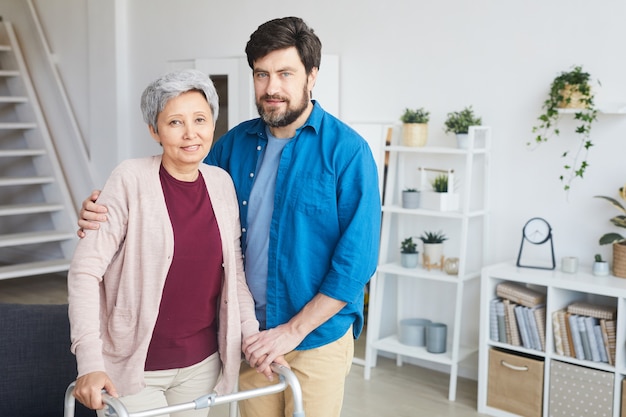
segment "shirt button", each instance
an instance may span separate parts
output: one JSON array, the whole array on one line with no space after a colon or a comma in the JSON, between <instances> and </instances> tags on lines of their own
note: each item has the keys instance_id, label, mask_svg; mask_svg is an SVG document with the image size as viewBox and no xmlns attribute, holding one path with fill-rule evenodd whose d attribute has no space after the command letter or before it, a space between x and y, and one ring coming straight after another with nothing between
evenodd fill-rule
<instances>
[{"instance_id":1,"label":"shirt button","mask_svg":"<svg viewBox=\"0 0 626 417\"><path fill-rule=\"evenodd\" d=\"M254 177L254 173L252 172L249 174L250 178L253 178Z\"/></svg>"},{"instance_id":2,"label":"shirt button","mask_svg":"<svg viewBox=\"0 0 626 417\"><path fill-rule=\"evenodd\" d=\"M245 201L242 201L242 205L245 205L243 206L247 205L247 201L243 200Z\"/></svg>"},{"instance_id":3,"label":"shirt button","mask_svg":"<svg viewBox=\"0 0 626 417\"><path fill-rule=\"evenodd\" d=\"M244 234L246 232L246 228L243 228L241 229Z\"/></svg>"},{"instance_id":4,"label":"shirt button","mask_svg":"<svg viewBox=\"0 0 626 417\"><path fill-rule=\"evenodd\" d=\"M257 147L258 152L259 151L263 148L259 145Z\"/></svg>"}]
</instances>

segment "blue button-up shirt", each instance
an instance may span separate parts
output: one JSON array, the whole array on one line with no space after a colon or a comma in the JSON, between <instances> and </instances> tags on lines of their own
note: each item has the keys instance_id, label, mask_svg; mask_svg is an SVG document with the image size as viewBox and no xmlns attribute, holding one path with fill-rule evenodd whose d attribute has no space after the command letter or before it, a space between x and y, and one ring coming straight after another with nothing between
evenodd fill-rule
<instances>
[{"instance_id":1,"label":"blue button-up shirt","mask_svg":"<svg viewBox=\"0 0 626 417\"><path fill-rule=\"evenodd\" d=\"M375 270L378 256L381 208L376 165L368 143L348 126L324 110L314 101L314 108L306 123L298 129L294 138L283 150L278 168L274 205L269 237L266 316L268 328L273 328L290 320L318 293L346 302L346 306L337 314L308 335L297 349L311 349L337 340L353 325L354 338L358 337L363 327L363 299L365 286ZM259 118L242 123L229 131L214 146L204 162L222 167L232 176L238 196L242 226L242 243L245 254L247 204L254 181L258 159L267 143L264 122Z\"/></svg>"}]
</instances>

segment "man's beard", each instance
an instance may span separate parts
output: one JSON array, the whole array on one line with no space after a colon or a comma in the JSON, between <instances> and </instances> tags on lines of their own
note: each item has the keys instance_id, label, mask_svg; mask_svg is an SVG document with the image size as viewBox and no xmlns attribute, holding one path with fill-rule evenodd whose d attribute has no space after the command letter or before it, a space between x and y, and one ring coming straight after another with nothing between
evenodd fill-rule
<instances>
[{"instance_id":1,"label":"man's beard","mask_svg":"<svg viewBox=\"0 0 626 417\"><path fill-rule=\"evenodd\" d=\"M307 107L309 102L308 97L308 92L305 86L302 96L302 100L297 108L291 108L290 106L291 102L278 95L264 95L256 104L259 115L269 127L276 127L276 128L288 126L294 122L303 114ZM287 105L287 108L283 114L277 110L266 112L263 106L263 99L275 99L284 100Z\"/></svg>"}]
</instances>

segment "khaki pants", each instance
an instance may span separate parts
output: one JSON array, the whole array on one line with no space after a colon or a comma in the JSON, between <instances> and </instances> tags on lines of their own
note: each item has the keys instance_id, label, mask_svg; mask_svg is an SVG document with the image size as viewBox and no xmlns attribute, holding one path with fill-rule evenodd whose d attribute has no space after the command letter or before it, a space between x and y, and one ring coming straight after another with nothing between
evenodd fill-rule
<instances>
[{"instance_id":1,"label":"khaki pants","mask_svg":"<svg viewBox=\"0 0 626 417\"><path fill-rule=\"evenodd\" d=\"M338 340L324 346L314 349L290 352L285 357L292 370L299 380L302 389L304 410L306 417L340 417L344 393L345 379L350 370L354 353L354 343L351 327L346 334ZM285 391L275 394L258 397L239 402L241 417L293 417L293 397L289 387ZM239 390L243 391L268 385L268 381L263 374L260 374L246 363L242 363L239 381Z\"/></svg>"},{"instance_id":2,"label":"khaki pants","mask_svg":"<svg viewBox=\"0 0 626 417\"><path fill-rule=\"evenodd\" d=\"M189 367L177 369L154 371L146 371L144 375L146 386L143 390L136 394L125 396L119 398L130 413L142 411L190 402L201 396L212 393L221 369L221 361L217 352L203 361ZM206 417L209 412L208 408L193 410L171 414L172 417ZM98 417L104 417L108 415L104 410L97 410Z\"/></svg>"}]
</instances>

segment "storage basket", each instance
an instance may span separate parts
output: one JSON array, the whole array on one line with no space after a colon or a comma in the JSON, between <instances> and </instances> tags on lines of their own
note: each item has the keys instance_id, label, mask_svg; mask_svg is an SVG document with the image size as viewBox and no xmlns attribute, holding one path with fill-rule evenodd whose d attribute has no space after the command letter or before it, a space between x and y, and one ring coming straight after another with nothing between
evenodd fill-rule
<instances>
[{"instance_id":1,"label":"storage basket","mask_svg":"<svg viewBox=\"0 0 626 417\"><path fill-rule=\"evenodd\" d=\"M626 245L615 242L613 245L613 275L622 278L626 278Z\"/></svg>"},{"instance_id":2,"label":"storage basket","mask_svg":"<svg viewBox=\"0 0 626 417\"><path fill-rule=\"evenodd\" d=\"M593 369L558 361L552 361L550 371L549 416L554 417L586 416L603 417L613 417L613 409L614 375L610 372Z\"/></svg>"},{"instance_id":3,"label":"storage basket","mask_svg":"<svg viewBox=\"0 0 626 417\"><path fill-rule=\"evenodd\" d=\"M487 402L488 406L526 417L538 417L542 416L544 370L544 362L538 359L509 353L491 348L489 355L488 384Z\"/></svg>"}]
</instances>

